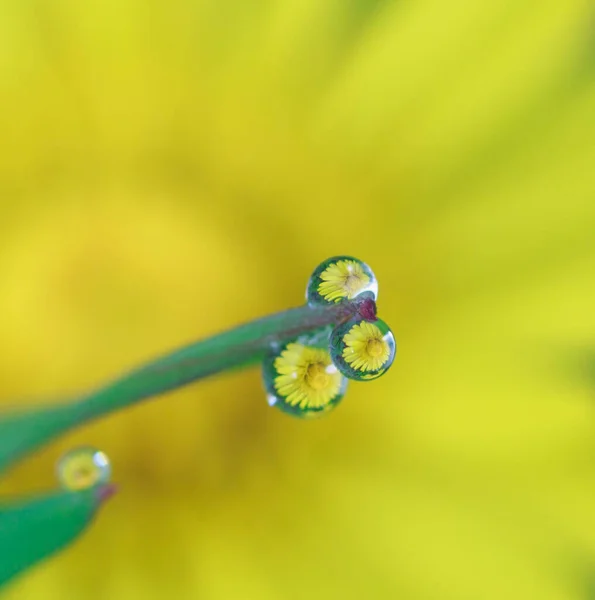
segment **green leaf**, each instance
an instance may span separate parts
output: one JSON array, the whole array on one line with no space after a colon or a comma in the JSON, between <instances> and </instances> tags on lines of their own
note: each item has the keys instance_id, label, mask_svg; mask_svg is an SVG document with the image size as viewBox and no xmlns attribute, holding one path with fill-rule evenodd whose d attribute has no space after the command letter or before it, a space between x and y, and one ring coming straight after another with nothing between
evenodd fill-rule
<instances>
[{"instance_id":1,"label":"green leaf","mask_svg":"<svg viewBox=\"0 0 595 600\"><path fill-rule=\"evenodd\" d=\"M0 418L0 473L16 461L61 434L109 413L208 376L262 360L273 347L302 335L350 319L359 309L359 302L355 300L328 306L305 306L268 316L172 352L113 381L69 403L26 409L6 414ZM62 492L11 504L0 505L0 585L30 566L59 550L79 536L90 522L103 498L114 488L108 487L91 488L80 492Z\"/></svg>"},{"instance_id":2,"label":"green leaf","mask_svg":"<svg viewBox=\"0 0 595 600\"><path fill-rule=\"evenodd\" d=\"M33 565L42 559L50 556L76 539L83 533L92 520L103 500L110 496L114 490L113 485L93 488L79 492L68 492L64 491L8 504L0 504L0 586L25 569Z\"/></svg>"}]
</instances>

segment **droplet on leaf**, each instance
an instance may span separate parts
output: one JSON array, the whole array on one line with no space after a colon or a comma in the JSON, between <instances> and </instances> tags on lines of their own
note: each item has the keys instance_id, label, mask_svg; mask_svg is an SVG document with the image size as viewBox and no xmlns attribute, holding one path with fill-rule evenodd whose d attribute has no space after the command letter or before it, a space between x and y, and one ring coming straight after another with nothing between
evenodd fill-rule
<instances>
[{"instance_id":1,"label":"droplet on leaf","mask_svg":"<svg viewBox=\"0 0 595 600\"><path fill-rule=\"evenodd\" d=\"M59 482L64 489L73 491L77 491L108 483L111 478L111 465L107 455L103 452L92 447L81 447L69 451L60 458L57 464L57 474Z\"/></svg>"}]
</instances>

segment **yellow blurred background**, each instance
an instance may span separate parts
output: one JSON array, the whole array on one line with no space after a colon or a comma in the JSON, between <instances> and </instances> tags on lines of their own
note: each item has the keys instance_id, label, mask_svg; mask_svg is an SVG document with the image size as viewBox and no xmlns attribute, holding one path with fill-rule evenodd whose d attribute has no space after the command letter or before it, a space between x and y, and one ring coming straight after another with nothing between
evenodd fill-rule
<instances>
[{"instance_id":1,"label":"yellow blurred background","mask_svg":"<svg viewBox=\"0 0 595 600\"><path fill-rule=\"evenodd\" d=\"M302 422L266 406L258 369L214 379L122 412L66 437L11 471L0 486L4 495L52 488L54 463L62 451L83 442L107 451L122 489L79 543L15 582L5 593L7 600L326 599L430 600L587 599L595 570L595 397L572 361L595 341L595 10L588 0L391 1L387 0L1 0L0 23L0 391L3 403L70 396L171 348L259 316L301 304L308 275L322 259L346 252L369 262L380 280L379 315L393 327L400 350L391 372L376 382L352 384L340 408L322 420Z\"/></svg>"}]
</instances>

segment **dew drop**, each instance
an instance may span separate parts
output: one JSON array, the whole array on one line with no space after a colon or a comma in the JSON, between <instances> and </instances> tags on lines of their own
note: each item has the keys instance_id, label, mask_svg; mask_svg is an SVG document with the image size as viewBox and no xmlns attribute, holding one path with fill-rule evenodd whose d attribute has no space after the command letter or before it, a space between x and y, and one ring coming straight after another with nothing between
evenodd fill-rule
<instances>
[{"instance_id":1,"label":"dew drop","mask_svg":"<svg viewBox=\"0 0 595 600\"><path fill-rule=\"evenodd\" d=\"M372 323L362 318L354 318L336 327L333 331L330 338L330 354L334 364L341 373L346 377L353 380L366 381L376 379L385 373L393 363L396 351L396 343L393 333L385 322L379 319Z\"/></svg>"},{"instance_id":2,"label":"dew drop","mask_svg":"<svg viewBox=\"0 0 595 600\"><path fill-rule=\"evenodd\" d=\"M353 299L368 291L376 300L378 292L378 285L375 275L368 265L359 259L349 256L337 256L328 259L321 263L314 271L309 280L306 291L306 298L309 304L318 305L324 305L333 304L345 299Z\"/></svg>"},{"instance_id":3,"label":"dew drop","mask_svg":"<svg viewBox=\"0 0 595 600\"><path fill-rule=\"evenodd\" d=\"M272 350L263 363L263 380L269 405L274 406L287 413L297 417L306 418L318 417L328 413L340 402L346 392L347 380L334 366L327 347L316 347L302 337L295 341L284 344L278 350Z\"/></svg>"},{"instance_id":4,"label":"dew drop","mask_svg":"<svg viewBox=\"0 0 595 600\"><path fill-rule=\"evenodd\" d=\"M103 452L92 447L85 446L73 449L64 454L59 460L56 467L58 480L62 488L72 491L78 491L104 484L109 482L111 478L111 465L107 455Z\"/></svg>"}]
</instances>

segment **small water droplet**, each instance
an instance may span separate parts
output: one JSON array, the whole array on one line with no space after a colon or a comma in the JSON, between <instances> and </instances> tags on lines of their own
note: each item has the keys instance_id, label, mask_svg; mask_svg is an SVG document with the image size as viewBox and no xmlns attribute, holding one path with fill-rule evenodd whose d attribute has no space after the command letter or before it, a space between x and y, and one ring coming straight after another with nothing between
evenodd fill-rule
<instances>
[{"instance_id":1,"label":"small water droplet","mask_svg":"<svg viewBox=\"0 0 595 600\"><path fill-rule=\"evenodd\" d=\"M360 318L354 318L341 325L337 326L332 332L330 340L330 352L333 362L339 371L347 378L356 380L365 381L376 379L385 373L393 363L396 351L396 343L393 333L385 322L379 319L372 323Z\"/></svg>"},{"instance_id":2,"label":"small water droplet","mask_svg":"<svg viewBox=\"0 0 595 600\"><path fill-rule=\"evenodd\" d=\"M365 292L369 292L373 295L373 299L377 299L378 291L378 285L375 275L367 264L356 258L349 256L336 256L328 259L320 264L314 271L309 280L306 291L306 298L309 304L325 305L333 304L345 299L353 299Z\"/></svg>"},{"instance_id":3,"label":"small water droplet","mask_svg":"<svg viewBox=\"0 0 595 600\"><path fill-rule=\"evenodd\" d=\"M263 362L263 379L269 405L277 407L285 412L298 417L309 418L326 414L340 402L346 391L347 379L334 368L328 349L306 344L301 336L298 340L284 344L278 351L270 353Z\"/></svg>"},{"instance_id":4,"label":"small water droplet","mask_svg":"<svg viewBox=\"0 0 595 600\"><path fill-rule=\"evenodd\" d=\"M73 449L64 454L59 460L57 464L57 475L59 482L64 489L75 491L83 490L103 484L108 483L111 478L111 465L107 455L103 452L92 447L85 446Z\"/></svg>"}]
</instances>

